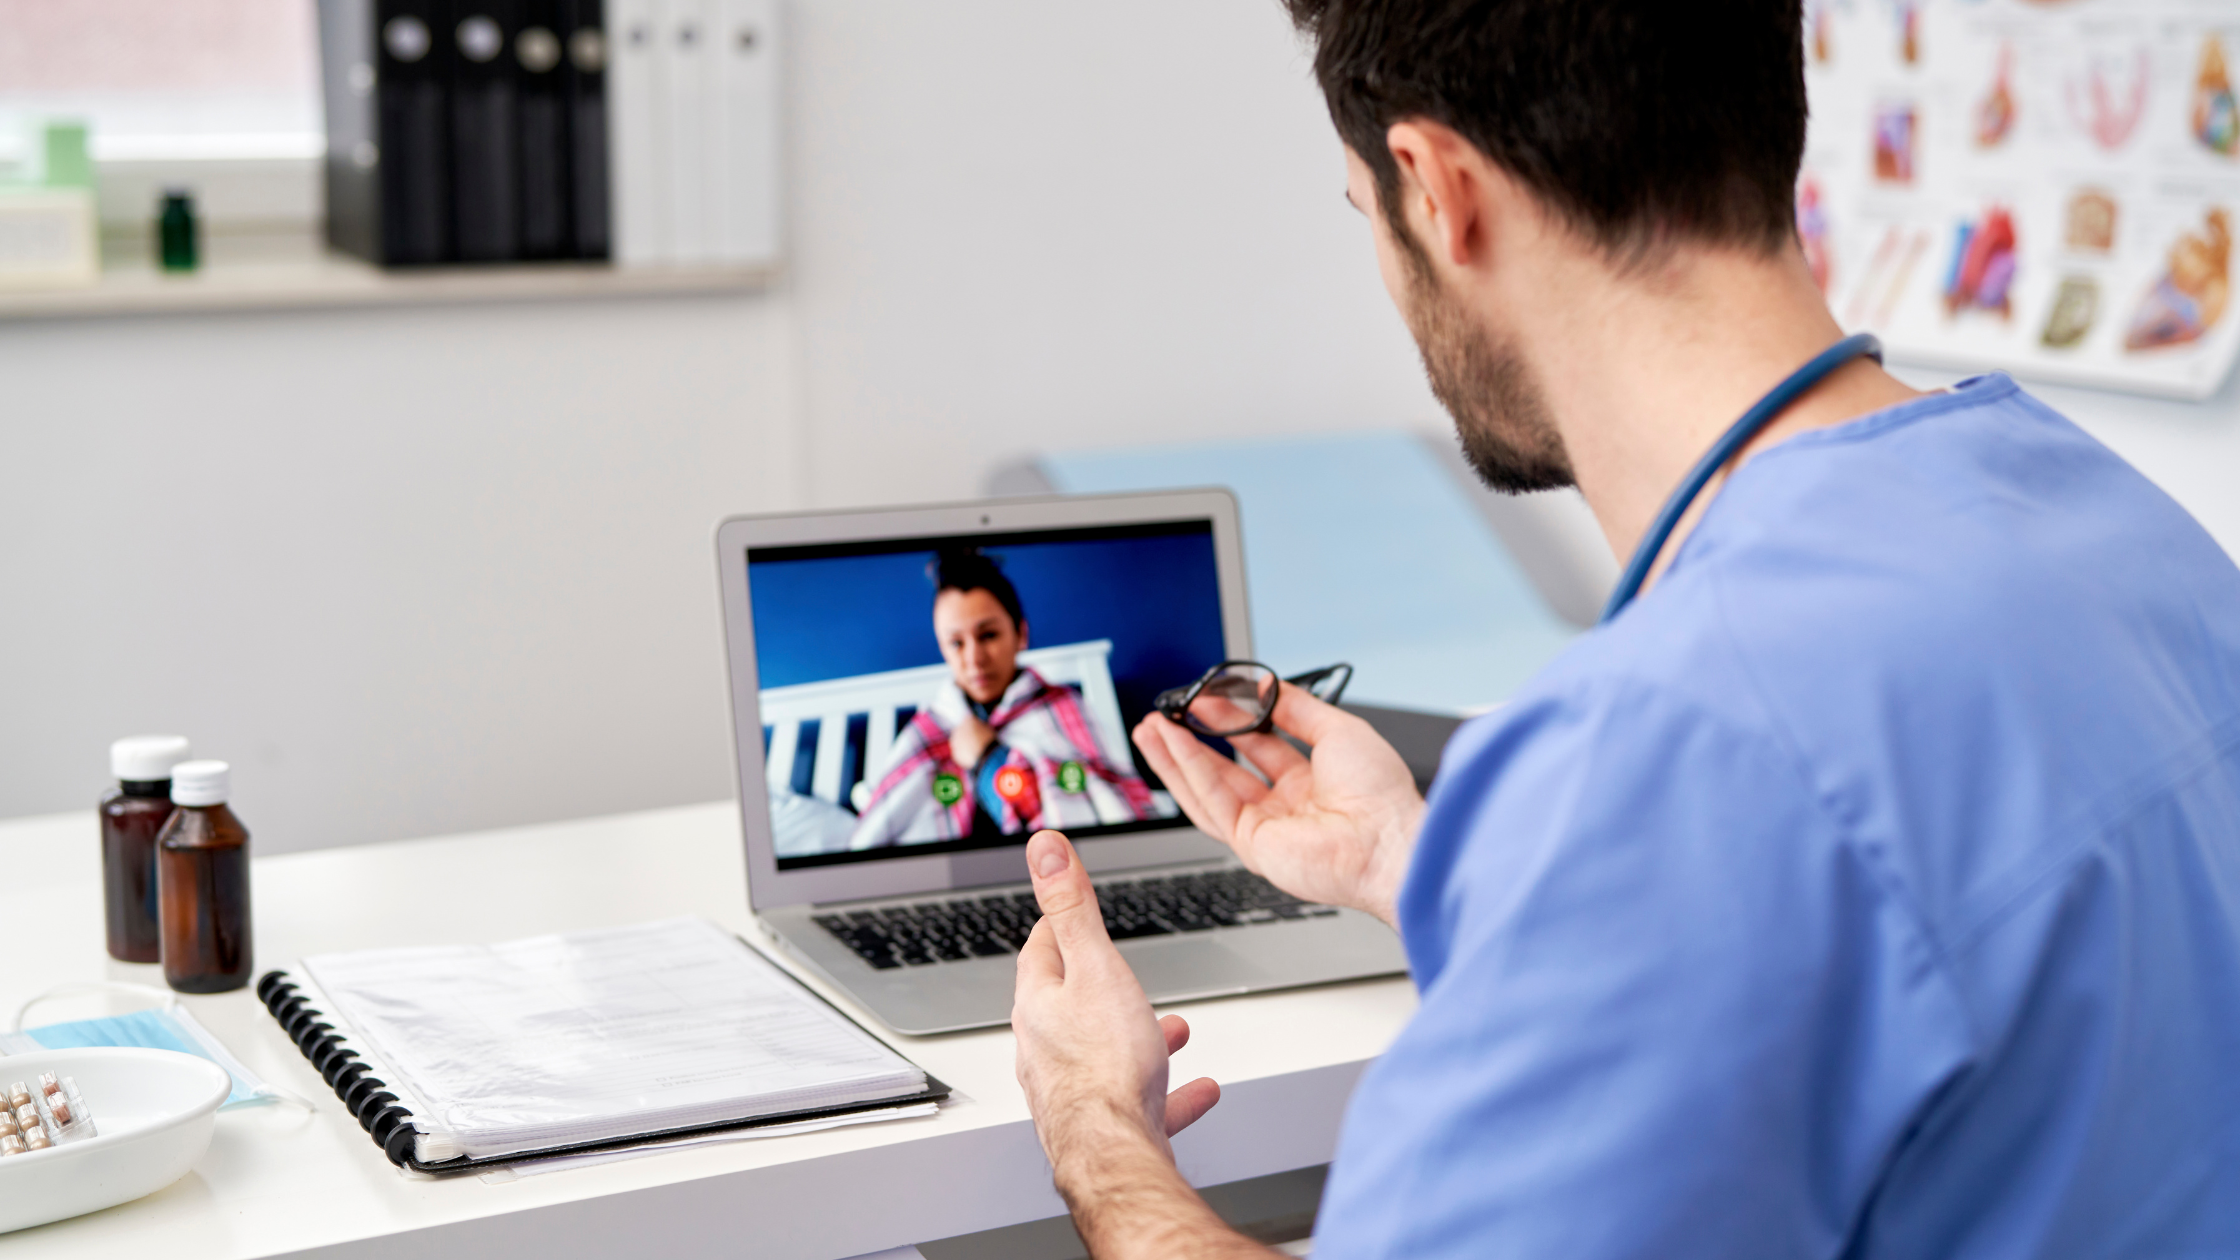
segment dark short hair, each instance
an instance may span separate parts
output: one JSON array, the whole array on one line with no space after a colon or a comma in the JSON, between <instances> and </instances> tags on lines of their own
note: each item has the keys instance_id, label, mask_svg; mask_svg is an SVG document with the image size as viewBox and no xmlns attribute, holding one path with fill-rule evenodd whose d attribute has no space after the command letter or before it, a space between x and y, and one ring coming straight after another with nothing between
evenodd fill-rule
<instances>
[{"instance_id":1,"label":"dark short hair","mask_svg":"<svg viewBox=\"0 0 2240 1260\"><path fill-rule=\"evenodd\" d=\"M935 599L945 590L961 591L985 590L995 598L1011 618L1015 631L1026 624L1022 604L1014 586L1002 571L997 561L976 548L957 548L940 551L927 569L935 587Z\"/></svg>"},{"instance_id":2,"label":"dark short hair","mask_svg":"<svg viewBox=\"0 0 2240 1260\"><path fill-rule=\"evenodd\" d=\"M1794 234L1794 195L1806 127L1801 0L1682 3L1672 0L1283 0L1296 25L1317 42L1314 70L1341 138L1373 171L1388 220L1407 249L1417 250L1398 209L1399 171L1385 138L1393 123L1420 118L1449 126L1622 265L1637 263L1682 240L1776 251Z\"/></svg>"}]
</instances>

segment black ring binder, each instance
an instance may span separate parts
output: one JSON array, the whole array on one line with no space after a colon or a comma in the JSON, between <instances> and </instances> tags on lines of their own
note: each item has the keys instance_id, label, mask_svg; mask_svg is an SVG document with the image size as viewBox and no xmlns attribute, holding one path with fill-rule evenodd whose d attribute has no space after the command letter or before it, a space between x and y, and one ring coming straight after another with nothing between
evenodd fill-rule
<instances>
[{"instance_id":1,"label":"black ring binder","mask_svg":"<svg viewBox=\"0 0 2240 1260\"><path fill-rule=\"evenodd\" d=\"M392 1105L383 1109L372 1121L368 1128L377 1144L387 1149L390 1145L390 1139L396 1135L401 1125L409 1133L410 1114L403 1106Z\"/></svg>"},{"instance_id":2,"label":"black ring binder","mask_svg":"<svg viewBox=\"0 0 2240 1260\"><path fill-rule=\"evenodd\" d=\"M396 1095L385 1090L381 1081L371 1076L357 1052L342 1046L333 1025L325 1021L281 971L274 970L260 979L254 989L282 1028L368 1133L372 1135L391 1161L405 1167L411 1162L411 1117Z\"/></svg>"},{"instance_id":3,"label":"black ring binder","mask_svg":"<svg viewBox=\"0 0 2240 1260\"><path fill-rule=\"evenodd\" d=\"M943 1100L950 1094L949 1086L927 1074L925 1090L915 1095L883 1101L671 1129L508 1156L477 1158L462 1155L440 1161L424 1161L417 1157L415 1139L420 1135L411 1112L356 1051L342 1045L343 1036L284 971L272 970L258 979L253 989L277 1022L392 1164L415 1171L437 1174L473 1172L522 1159L632 1146L687 1134L756 1127L842 1114L871 1107L888 1107Z\"/></svg>"},{"instance_id":4,"label":"black ring binder","mask_svg":"<svg viewBox=\"0 0 2240 1260\"><path fill-rule=\"evenodd\" d=\"M356 1052L331 1043L319 1051L313 1058L313 1065L321 1074L331 1089L347 1061L358 1058Z\"/></svg>"},{"instance_id":5,"label":"black ring binder","mask_svg":"<svg viewBox=\"0 0 2240 1260\"><path fill-rule=\"evenodd\" d=\"M402 1124L392 1131L382 1145L384 1153L392 1163L400 1167L410 1167L415 1132L409 1124Z\"/></svg>"},{"instance_id":6,"label":"black ring binder","mask_svg":"<svg viewBox=\"0 0 2240 1260\"><path fill-rule=\"evenodd\" d=\"M358 1114L365 1098L374 1092L385 1088L385 1082L365 1072L338 1091L338 1095L354 1117Z\"/></svg>"},{"instance_id":7,"label":"black ring binder","mask_svg":"<svg viewBox=\"0 0 2240 1260\"><path fill-rule=\"evenodd\" d=\"M400 1101L394 1094L384 1091L370 1094L361 1100L358 1112L358 1118L362 1128L370 1134L374 1131L376 1121L380 1110Z\"/></svg>"}]
</instances>

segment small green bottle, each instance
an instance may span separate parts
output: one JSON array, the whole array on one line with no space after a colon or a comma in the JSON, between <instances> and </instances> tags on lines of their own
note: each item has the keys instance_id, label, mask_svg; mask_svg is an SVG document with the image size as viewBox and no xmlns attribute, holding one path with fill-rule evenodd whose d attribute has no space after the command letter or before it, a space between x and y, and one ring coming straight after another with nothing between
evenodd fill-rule
<instances>
[{"instance_id":1,"label":"small green bottle","mask_svg":"<svg viewBox=\"0 0 2240 1260\"><path fill-rule=\"evenodd\" d=\"M197 226L191 193L183 188L165 189L158 221L160 263L163 270L171 272L191 272L197 268L199 259Z\"/></svg>"}]
</instances>

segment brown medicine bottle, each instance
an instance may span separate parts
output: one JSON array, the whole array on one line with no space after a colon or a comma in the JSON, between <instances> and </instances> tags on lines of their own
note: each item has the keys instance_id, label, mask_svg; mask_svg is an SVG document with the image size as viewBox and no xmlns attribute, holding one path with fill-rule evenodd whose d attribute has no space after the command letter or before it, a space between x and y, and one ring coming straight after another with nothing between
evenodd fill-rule
<instances>
[{"instance_id":1,"label":"brown medicine bottle","mask_svg":"<svg viewBox=\"0 0 2240 1260\"><path fill-rule=\"evenodd\" d=\"M159 961L158 913L154 846L159 830L174 810L170 797L172 768L190 757L188 740L180 736L154 735L120 738L111 745L112 770L119 783L103 794L99 806L108 953L116 960L149 964Z\"/></svg>"},{"instance_id":2,"label":"brown medicine bottle","mask_svg":"<svg viewBox=\"0 0 2240 1260\"><path fill-rule=\"evenodd\" d=\"M173 769L172 802L176 807L157 838L157 855L160 951L166 982L178 992L215 993L243 987L249 980L254 964L251 930L248 831L228 807L229 767L222 761L188 761Z\"/></svg>"}]
</instances>

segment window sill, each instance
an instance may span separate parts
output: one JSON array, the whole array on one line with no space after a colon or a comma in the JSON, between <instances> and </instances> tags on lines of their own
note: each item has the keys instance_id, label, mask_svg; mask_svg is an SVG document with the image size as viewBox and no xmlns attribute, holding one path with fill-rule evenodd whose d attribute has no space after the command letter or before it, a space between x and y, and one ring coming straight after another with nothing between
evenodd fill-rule
<instances>
[{"instance_id":1,"label":"window sill","mask_svg":"<svg viewBox=\"0 0 2240 1260\"><path fill-rule=\"evenodd\" d=\"M558 298L754 291L770 286L778 276L777 265L717 268L620 268L604 263L547 263L384 270L331 250L312 231L212 232L203 238L203 266L193 273L167 274L155 265L146 235L112 235L104 239L104 266L99 282L76 288L0 290L0 320L13 321L149 314L339 308L519 301Z\"/></svg>"}]
</instances>

